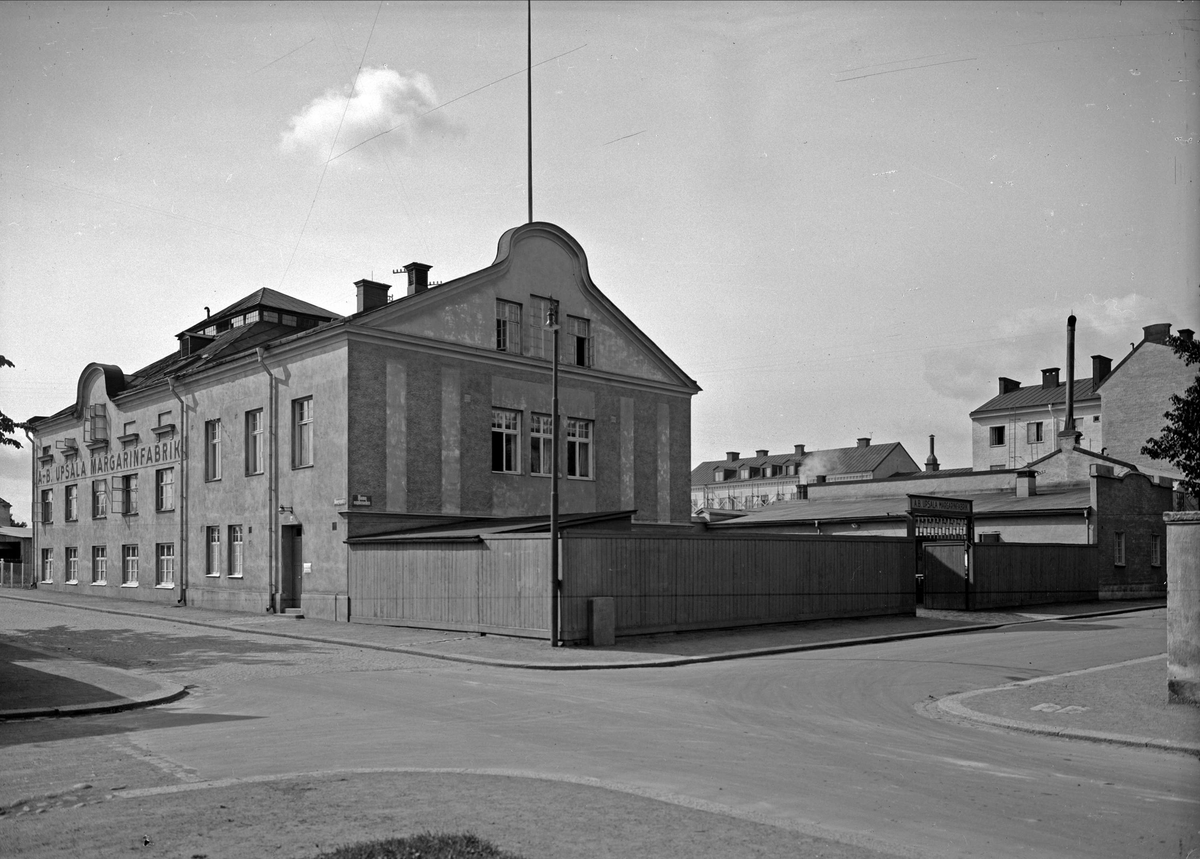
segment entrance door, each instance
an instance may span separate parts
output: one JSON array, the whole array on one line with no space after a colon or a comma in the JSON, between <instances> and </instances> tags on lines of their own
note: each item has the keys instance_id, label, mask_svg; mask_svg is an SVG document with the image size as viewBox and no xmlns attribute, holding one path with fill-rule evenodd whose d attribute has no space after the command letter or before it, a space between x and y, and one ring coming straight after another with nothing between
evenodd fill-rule
<instances>
[{"instance_id":1,"label":"entrance door","mask_svg":"<svg viewBox=\"0 0 1200 859\"><path fill-rule=\"evenodd\" d=\"M302 525L284 526L281 533L281 610L292 608L297 609L301 608L303 585L303 550Z\"/></svg>"},{"instance_id":2,"label":"entrance door","mask_svg":"<svg viewBox=\"0 0 1200 859\"><path fill-rule=\"evenodd\" d=\"M969 609L969 577L967 544L963 542L924 543L924 608L964 610Z\"/></svg>"}]
</instances>

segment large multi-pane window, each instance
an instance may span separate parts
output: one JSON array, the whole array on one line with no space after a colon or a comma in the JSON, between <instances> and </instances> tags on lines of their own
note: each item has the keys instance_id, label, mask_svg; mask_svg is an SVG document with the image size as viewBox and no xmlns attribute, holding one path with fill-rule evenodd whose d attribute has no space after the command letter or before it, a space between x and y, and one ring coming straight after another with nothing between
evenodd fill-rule
<instances>
[{"instance_id":1,"label":"large multi-pane window","mask_svg":"<svg viewBox=\"0 0 1200 859\"><path fill-rule=\"evenodd\" d=\"M156 475L155 499L157 511L167 511L174 510L175 504L174 467L157 470Z\"/></svg>"},{"instance_id":2,"label":"large multi-pane window","mask_svg":"<svg viewBox=\"0 0 1200 859\"><path fill-rule=\"evenodd\" d=\"M212 481L221 479L221 423L220 419L205 421L205 480Z\"/></svg>"},{"instance_id":3,"label":"large multi-pane window","mask_svg":"<svg viewBox=\"0 0 1200 859\"><path fill-rule=\"evenodd\" d=\"M531 414L530 439L530 474L546 476L551 475L553 466L552 449L553 420L550 415Z\"/></svg>"},{"instance_id":4,"label":"large multi-pane window","mask_svg":"<svg viewBox=\"0 0 1200 859\"><path fill-rule=\"evenodd\" d=\"M546 328L547 320L552 303L550 299L535 296L531 296L528 317L526 351L529 356L539 358L551 358L553 337L551 331Z\"/></svg>"},{"instance_id":5,"label":"large multi-pane window","mask_svg":"<svg viewBox=\"0 0 1200 859\"><path fill-rule=\"evenodd\" d=\"M120 513L126 515L136 515L138 511L138 476L136 473L113 478L113 486L111 502L112 513Z\"/></svg>"},{"instance_id":6,"label":"large multi-pane window","mask_svg":"<svg viewBox=\"0 0 1200 859\"><path fill-rule=\"evenodd\" d=\"M514 302L497 299L496 304L496 349L500 351L521 354L521 305Z\"/></svg>"},{"instance_id":7,"label":"large multi-pane window","mask_svg":"<svg viewBox=\"0 0 1200 859\"><path fill-rule=\"evenodd\" d=\"M53 522L53 489L43 489L40 494L40 514L39 519L42 524L49 524Z\"/></svg>"},{"instance_id":8,"label":"large multi-pane window","mask_svg":"<svg viewBox=\"0 0 1200 859\"><path fill-rule=\"evenodd\" d=\"M593 426L592 421L572 418L567 418L566 425L567 468L566 473L568 478L591 479L593 475L592 460L592 436Z\"/></svg>"},{"instance_id":9,"label":"large multi-pane window","mask_svg":"<svg viewBox=\"0 0 1200 859\"><path fill-rule=\"evenodd\" d=\"M106 584L107 576L107 546L92 546L92 584Z\"/></svg>"},{"instance_id":10,"label":"large multi-pane window","mask_svg":"<svg viewBox=\"0 0 1200 859\"><path fill-rule=\"evenodd\" d=\"M69 584L77 584L78 580L78 547L66 547L65 552L66 562L65 581Z\"/></svg>"},{"instance_id":11,"label":"large multi-pane window","mask_svg":"<svg viewBox=\"0 0 1200 859\"><path fill-rule=\"evenodd\" d=\"M206 576L220 576L221 544L221 531L220 526L211 525L206 527L205 539L206 551Z\"/></svg>"},{"instance_id":12,"label":"large multi-pane window","mask_svg":"<svg viewBox=\"0 0 1200 859\"><path fill-rule=\"evenodd\" d=\"M156 569L155 573L156 587L172 587L174 583L175 560L174 543L159 543L156 547Z\"/></svg>"},{"instance_id":13,"label":"large multi-pane window","mask_svg":"<svg viewBox=\"0 0 1200 859\"><path fill-rule=\"evenodd\" d=\"M566 328L566 351L565 359L567 363L572 363L578 366L589 367L592 363L592 345L589 320L583 318L568 316Z\"/></svg>"},{"instance_id":14,"label":"large multi-pane window","mask_svg":"<svg viewBox=\"0 0 1200 859\"><path fill-rule=\"evenodd\" d=\"M520 439L520 414L514 411L494 409L492 427L492 472L519 473L520 469L519 457Z\"/></svg>"},{"instance_id":15,"label":"large multi-pane window","mask_svg":"<svg viewBox=\"0 0 1200 859\"><path fill-rule=\"evenodd\" d=\"M107 516L108 508L108 483L107 479L99 479L92 482L92 514L93 518L103 518Z\"/></svg>"},{"instance_id":16,"label":"large multi-pane window","mask_svg":"<svg viewBox=\"0 0 1200 859\"><path fill-rule=\"evenodd\" d=\"M139 561L139 545L124 545L122 548L122 586L134 586L138 584Z\"/></svg>"},{"instance_id":17,"label":"large multi-pane window","mask_svg":"<svg viewBox=\"0 0 1200 859\"><path fill-rule=\"evenodd\" d=\"M48 583L53 581L53 558L52 549L43 548L41 551L41 567L40 571L41 575L40 581Z\"/></svg>"},{"instance_id":18,"label":"large multi-pane window","mask_svg":"<svg viewBox=\"0 0 1200 859\"><path fill-rule=\"evenodd\" d=\"M245 419L246 459L246 475L264 474L264 440L265 436L262 409L246 412Z\"/></svg>"},{"instance_id":19,"label":"large multi-pane window","mask_svg":"<svg viewBox=\"0 0 1200 859\"><path fill-rule=\"evenodd\" d=\"M293 453L292 462L293 468L311 467L314 463L313 436L313 427L314 417L312 396L293 401Z\"/></svg>"},{"instance_id":20,"label":"large multi-pane window","mask_svg":"<svg viewBox=\"0 0 1200 859\"><path fill-rule=\"evenodd\" d=\"M233 578L239 578L243 576L244 558L243 525L229 525L229 552L228 575Z\"/></svg>"},{"instance_id":21,"label":"large multi-pane window","mask_svg":"<svg viewBox=\"0 0 1200 859\"><path fill-rule=\"evenodd\" d=\"M78 517L78 484L73 484L65 487L65 517L66 521L77 521Z\"/></svg>"}]
</instances>

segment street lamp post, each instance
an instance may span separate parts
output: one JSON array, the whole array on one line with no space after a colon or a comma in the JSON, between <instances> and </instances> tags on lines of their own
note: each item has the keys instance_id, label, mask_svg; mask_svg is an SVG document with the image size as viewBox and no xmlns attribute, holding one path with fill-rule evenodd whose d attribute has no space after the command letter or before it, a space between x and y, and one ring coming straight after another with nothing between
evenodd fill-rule
<instances>
[{"instance_id":1,"label":"street lamp post","mask_svg":"<svg viewBox=\"0 0 1200 859\"><path fill-rule=\"evenodd\" d=\"M551 442L552 449L551 466L550 561L550 647L559 647L559 533L558 524L559 502L559 430L560 426L558 368L559 335L558 302L551 298L547 313L546 328L552 332L552 409Z\"/></svg>"}]
</instances>

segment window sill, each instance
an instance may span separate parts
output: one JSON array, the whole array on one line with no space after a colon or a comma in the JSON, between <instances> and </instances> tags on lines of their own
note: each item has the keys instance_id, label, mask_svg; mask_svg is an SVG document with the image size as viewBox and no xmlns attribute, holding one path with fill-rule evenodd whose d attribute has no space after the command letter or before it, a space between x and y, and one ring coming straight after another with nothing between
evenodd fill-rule
<instances>
[{"instance_id":1,"label":"window sill","mask_svg":"<svg viewBox=\"0 0 1200 859\"><path fill-rule=\"evenodd\" d=\"M138 582L132 582L130 583L122 583L120 587L125 588L138 588Z\"/></svg>"},{"instance_id":2,"label":"window sill","mask_svg":"<svg viewBox=\"0 0 1200 859\"><path fill-rule=\"evenodd\" d=\"M206 573L205 576L207 578L220 578L221 573L217 572L218 573Z\"/></svg>"},{"instance_id":3,"label":"window sill","mask_svg":"<svg viewBox=\"0 0 1200 859\"><path fill-rule=\"evenodd\" d=\"M155 589L169 589L173 590L175 586L173 583L166 583L160 584L155 585Z\"/></svg>"},{"instance_id":4,"label":"window sill","mask_svg":"<svg viewBox=\"0 0 1200 859\"><path fill-rule=\"evenodd\" d=\"M169 508L161 508L156 510L157 513L171 513L175 512L174 506Z\"/></svg>"},{"instance_id":5,"label":"window sill","mask_svg":"<svg viewBox=\"0 0 1200 859\"><path fill-rule=\"evenodd\" d=\"M64 582L65 585L69 585L76 586L79 584L78 580L68 580Z\"/></svg>"},{"instance_id":6,"label":"window sill","mask_svg":"<svg viewBox=\"0 0 1200 859\"><path fill-rule=\"evenodd\" d=\"M101 580L99 581L93 581L89 584L92 586L107 586L107 580Z\"/></svg>"},{"instance_id":7,"label":"window sill","mask_svg":"<svg viewBox=\"0 0 1200 859\"><path fill-rule=\"evenodd\" d=\"M307 463L309 464L293 465L291 470L302 470L314 468L314 463Z\"/></svg>"},{"instance_id":8,"label":"window sill","mask_svg":"<svg viewBox=\"0 0 1200 859\"><path fill-rule=\"evenodd\" d=\"M227 578L236 580L240 580L244 578L243 574L230 574Z\"/></svg>"}]
</instances>

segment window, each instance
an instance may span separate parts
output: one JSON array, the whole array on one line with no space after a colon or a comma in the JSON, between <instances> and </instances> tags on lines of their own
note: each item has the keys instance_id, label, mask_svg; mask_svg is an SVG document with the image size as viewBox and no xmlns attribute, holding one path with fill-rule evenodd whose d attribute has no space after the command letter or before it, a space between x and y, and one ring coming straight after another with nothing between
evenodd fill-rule
<instances>
[{"instance_id":1,"label":"window","mask_svg":"<svg viewBox=\"0 0 1200 859\"><path fill-rule=\"evenodd\" d=\"M592 421L568 418L566 424L567 466L566 473L568 478L592 479Z\"/></svg>"},{"instance_id":2,"label":"window","mask_svg":"<svg viewBox=\"0 0 1200 859\"><path fill-rule=\"evenodd\" d=\"M66 561L66 583L71 584L77 584L78 580L78 547L67 547L65 551Z\"/></svg>"},{"instance_id":3,"label":"window","mask_svg":"<svg viewBox=\"0 0 1200 859\"><path fill-rule=\"evenodd\" d=\"M585 367L591 366L592 360L590 329L590 321L582 318L568 316L566 332L567 336L567 346L566 362Z\"/></svg>"},{"instance_id":4,"label":"window","mask_svg":"<svg viewBox=\"0 0 1200 859\"><path fill-rule=\"evenodd\" d=\"M293 468L311 467L314 463L313 440L313 402L311 396L303 399L293 401Z\"/></svg>"},{"instance_id":5,"label":"window","mask_svg":"<svg viewBox=\"0 0 1200 859\"><path fill-rule=\"evenodd\" d=\"M245 418L246 458L246 475L264 474L264 434L263 411L260 409L246 412Z\"/></svg>"},{"instance_id":6,"label":"window","mask_svg":"<svg viewBox=\"0 0 1200 859\"><path fill-rule=\"evenodd\" d=\"M107 479L102 479L93 481L92 488L92 514L93 518L103 518L107 516L108 500L108 483Z\"/></svg>"},{"instance_id":7,"label":"window","mask_svg":"<svg viewBox=\"0 0 1200 859\"><path fill-rule=\"evenodd\" d=\"M173 587L174 581L175 556L173 543L161 543L156 545L156 587Z\"/></svg>"},{"instance_id":8,"label":"window","mask_svg":"<svg viewBox=\"0 0 1200 859\"><path fill-rule=\"evenodd\" d=\"M1027 425L1027 441L1029 444L1042 443L1044 439L1043 436L1043 422L1029 422Z\"/></svg>"},{"instance_id":9,"label":"window","mask_svg":"<svg viewBox=\"0 0 1200 859\"><path fill-rule=\"evenodd\" d=\"M138 474L130 474L120 477L113 478L113 488L111 502L111 509L113 513L120 513L124 515L138 515Z\"/></svg>"},{"instance_id":10,"label":"window","mask_svg":"<svg viewBox=\"0 0 1200 859\"><path fill-rule=\"evenodd\" d=\"M41 550L41 577L40 581L48 583L53 581L53 560L52 549L45 548Z\"/></svg>"},{"instance_id":11,"label":"window","mask_svg":"<svg viewBox=\"0 0 1200 859\"><path fill-rule=\"evenodd\" d=\"M139 545L124 545L122 548L122 586L136 586L138 583L139 559Z\"/></svg>"},{"instance_id":12,"label":"window","mask_svg":"<svg viewBox=\"0 0 1200 859\"><path fill-rule=\"evenodd\" d=\"M107 410L105 404L96 404L88 407L83 425L84 439L85 443L104 443L108 441L108 427Z\"/></svg>"},{"instance_id":13,"label":"window","mask_svg":"<svg viewBox=\"0 0 1200 859\"><path fill-rule=\"evenodd\" d=\"M1005 426L997 426L995 427L990 427L989 430L990 446L1001 446L1005 444Z\"/></svg>"},{"instance_id":14,"label":"window","mask_svg":"<svg viewBox=\"0 0 1200 859\"><path fill-rule=\"evenodd\" d=\"M77 521L78 517L78 485L69 485L65 487L65 517L66 521Z\"/></svg>"},{"instance_id":15,"label":"window","mask_svg":"<svg viewBox=\"0 0 1200 859\"><path fill-rule=\"evenodd\" d=\"M206 548L206 576L220 576L221 545L221 530L219 526L206 526L205 542Z\"/></svg>"},{"instance_id":16,"label":"window","mask_svg":"<svg viewBox=\"0 0 1200 859\"><path fill-rule=\"evenodd\" d=\"M106 584L107 572L107 546L94 546L92 549L92 584Z\"/></svg>"},{"instance_id":17,"label":"window","mask_svg":"<svg viewBox=\"0 0 1200 859\"><path fill-rule=\"evenodd\" d=\"M496 350L520 354L521 350L521 304L497 299L496 306Z\"/></svg>"},{"instance_id":18,"label":"window","mask_svg":"<svg viewBox=\"0 0 1200 859\"><path fill-rule=\"evenodd\" d=\"M213 481L221 479L221 423L220 419L205 421L205 481Z\"/></svg>"},{"instance_id":19,"label":"window","mask_svg":"<svg viewBox=\"0 0 1200 859\"><path fill-rule=\"evenodd\" d=\"M40 508L40 522L44 524L49 524L53 522L53 489L43 489L40 495L41 499Z\"/></svg>"},{"instance_id":20,"label":"window","mask_svg":"<svg viewBox=\"0 0 1200 859\"><path fill-rule=\"evenodd\" d=\"M552 303L550 299L534 296L530 297L530 312L528 318L527 354L532 357L541 358L547 358L551 357L553 338L552 332L545 327Z\"/></svg>"},{"instance_id":21,"label":"window","mask_svg":"<svg viewBox=\"0 0 1200 859\"><path fill-rule=\"evenodd\" d=\"M243 539L243 525L229 525L229 552L228 575L233 578L241 578L243 574L244 548Z\"/></svg>"},{"instance_id":22,"label":"window","mask_svg":"<svg viewBox=\"0 0 1200 859\"><path fill-rule=\"evenodd\" d=\"M1152 535L1151 556L1151 567L1162 567L1162 535Z\"/></svg>"},{"instance_id":23,"label":"window","mask_svg":"<svg viewBox=\"0 0 1200 859\"><path fill-rule=\"evenodd\" d=\"M1114 533L1114 566L1125 566L1126 562L1126 546L1125 533L1118 531Z\"/></svg>"},{"instance_id":24,"label":"window","mask_svg":"<svg viewBox=\"0 0 1200 859\"><path fill-rule=\"evenodd\" d=\"M155 494L156 511L170 511L175 509L174 475L174 468L159 469L155 474L156 479Z\"/></svg>"},{"instance_id":25,"label":"window","mask_svg":"<svg viewBox=\"0 0 1200 859\"><path fill-rule=\"evenodd\" d=\"M494 409L492 427L492 472L519 473L519 450L520 416L518 412Z\"/></svg>"},{"instance_id":26,"label":"window","mask_svg":"<svg viewBox=\"0 0 1200 859\"><path fill-rule=\"evenodd\" d=\"M530 474L548 476L552 475L553 459L552 439L553 427L553 419L550 415L532 414L530 432L531 441L530 460Z\"/></svg>"}]
</instances>

